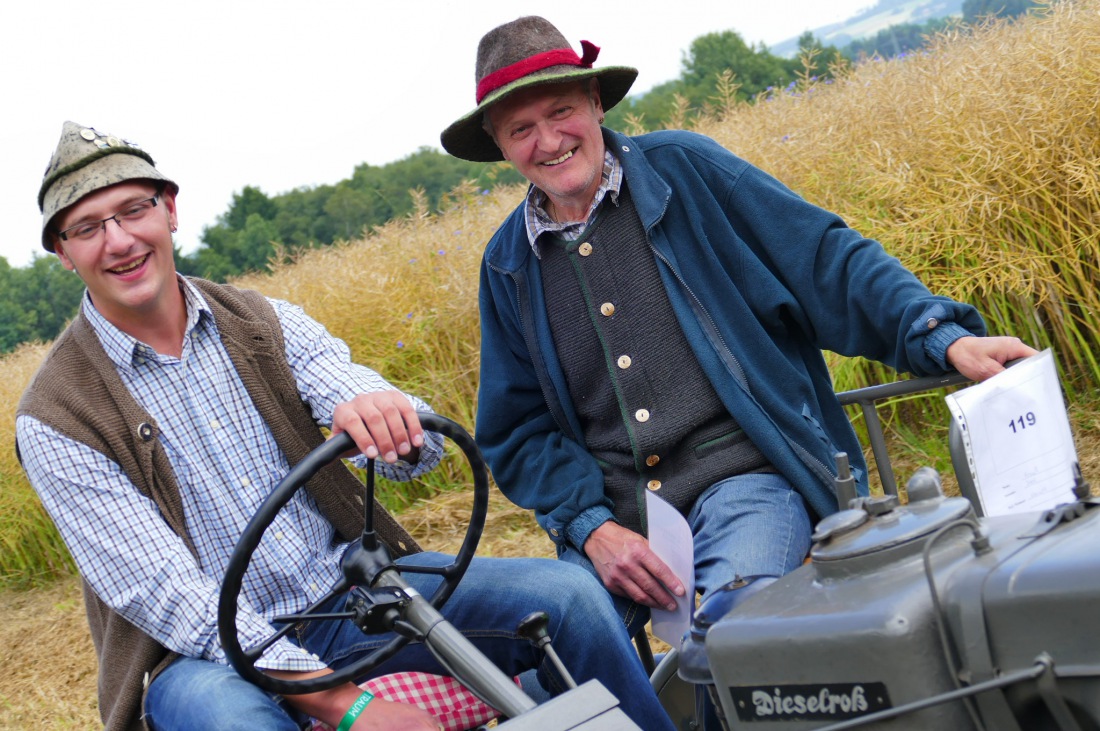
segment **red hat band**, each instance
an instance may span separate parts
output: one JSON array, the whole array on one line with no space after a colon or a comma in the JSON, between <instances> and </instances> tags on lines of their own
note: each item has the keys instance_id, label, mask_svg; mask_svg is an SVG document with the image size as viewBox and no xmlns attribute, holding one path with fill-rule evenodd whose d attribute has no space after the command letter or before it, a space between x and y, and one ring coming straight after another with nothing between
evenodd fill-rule
<instances>
[{"instance_id":1,"label":"red hat band","mask_svg":"<svg viewBox=\"0 0 1100 731\"><path fill-rule=\"evenodd\" d=\"M536 54L504 67L486 76L478 83L476 93L476 103L480 104L487 95L500 88L532 73L557 65L570 65L585 68L591 68L597 57L600 49L588 41L581 41L584 56L580 57L570 48L557 49Z\"/></svg>"}]
</instances>

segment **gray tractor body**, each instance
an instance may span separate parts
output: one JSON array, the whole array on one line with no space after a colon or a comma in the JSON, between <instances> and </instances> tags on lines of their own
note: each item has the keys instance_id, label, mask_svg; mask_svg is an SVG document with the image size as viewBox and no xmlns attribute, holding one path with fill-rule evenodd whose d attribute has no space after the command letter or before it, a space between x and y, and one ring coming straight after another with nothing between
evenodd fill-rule
<instances>
[{"instance_id":1,"label":"gray tractor body","mask_svg":"<svg viewBox=\"0 0 1100 731\"><path fill-rule=\"evenodd\" d=\"M945 498L936 488L910 491L910 504L901 507L894 496L861 500L818 524L809 563L739 602L735 594L750 589L752 581L733 582L725 591L726 611L718 594L699 610L680 653L680 677L709 688L729 729L776 731L834 728L991 730L1100 729L1100 633L1095 622L1100 600L1100 501L1086 499L1048 512L995 518L976 518L966 498Z\"/></svg>"}]
</instances>

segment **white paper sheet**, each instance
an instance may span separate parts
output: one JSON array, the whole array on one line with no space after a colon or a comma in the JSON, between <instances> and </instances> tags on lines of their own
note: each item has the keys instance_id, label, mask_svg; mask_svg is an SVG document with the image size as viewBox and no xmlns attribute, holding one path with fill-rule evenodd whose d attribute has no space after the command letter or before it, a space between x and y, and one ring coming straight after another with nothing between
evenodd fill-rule
<instances>
[{"instance_id":1,"label":"white paper sheet","mask_svg":"<svg viewBox=\"0 0 1100 731\"><path fill-rule=\"evenodd\" d=\"M692 614L695 608L694 565L693 539L690 527L682 515L672 506L652 492L646 491L646 505L650 548L673 572L685 587L685 595L677 598L677 610L651 609L652 633L674 648L679 649L684 635L689 628Z\"/></svg>"},{"instance_id":2,"label":"white paper sheet","mask_svg":"<svg viewBox=\"0 0 1100 731\"><path fill-rule=\"evenodd\" d=\"M947 403L960 428L983 513L988 516L1044 510L1074 499L1072 465L1077 459L1052 351L1048 349L1017 364L987 380L947 396Z\"/></svg>"}]
</instances>

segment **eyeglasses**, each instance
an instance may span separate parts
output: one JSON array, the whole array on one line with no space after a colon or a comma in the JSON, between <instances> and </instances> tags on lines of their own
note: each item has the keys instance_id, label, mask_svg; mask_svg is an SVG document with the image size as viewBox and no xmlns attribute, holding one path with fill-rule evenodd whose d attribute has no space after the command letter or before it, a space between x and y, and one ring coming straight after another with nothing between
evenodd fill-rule
<instances>
[{"instance_id":1,"label":"eyeglasses","mask_svg":"<svg viewBox=\"0 0 1100 731\"><path fill-rule=\"evenodd\" d=\"M132 231L131 227L136 225L147 219L157 205L159 195L131 203L115 214L100 220L81 222L58 233L59 238L64 241L70 240L89 241L97 238L101 232L105 232L107 222L114 220L119 227L126 231Z\"/></svg>"}]
</instances>

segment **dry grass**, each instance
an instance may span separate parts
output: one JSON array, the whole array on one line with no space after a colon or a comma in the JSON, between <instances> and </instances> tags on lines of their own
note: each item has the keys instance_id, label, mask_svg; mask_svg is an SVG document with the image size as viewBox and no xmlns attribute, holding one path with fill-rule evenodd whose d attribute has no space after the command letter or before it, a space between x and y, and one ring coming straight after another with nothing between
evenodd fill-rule
<instances>
[{"instance_id":1,"label":"dry grass","mask_svg":"<svg viewBox=\"0 0 1100 731\"><path fill-rule=\"evenodd\" d=\"M48 351L47 345L29 344L0 359L0 402L11 405L0 414L0 587L16 584L28 585L72 570L72 562L46 512L30 487L18 462L14 442L16 405L23 391Z\"/></svg>"},{"instance_id":2,"label":"dry grass","mask_svg":"<svg viewBox=\"0 0 1100 731\"><path fill-rule=\"evenodd\" d=\"M969 35L958 30L938 37L926 52L902 59L867 63L845 72L835 84L806 83L793 94L780 94L754 105L730 105L695 127L777 176L808 199L838 212L855 228L880 241L935 291L979 306L995 332L1016 334L1040 347L1054 346L1073 390L1100 383L1096 353L1100 347L1100 251L1096 233L1100 224L1100 5L1094 0L1060 3L1041 16L1020 23L991 25ZM880 371L851 360L836 368L843 389L883 379Z\"/></svg>"},{"instance_id":3,"label":"dry grass","mask_svg":"<svg viewBox=\"0 0 1100 731\"><path fill-rule=\"evenodd\" d=\"M78 578L69 576L32 591L0 591L0 668L0 729L89 729L101 727L96 704L96 658L84 615Z\"/></svg>"}]
</instances>

